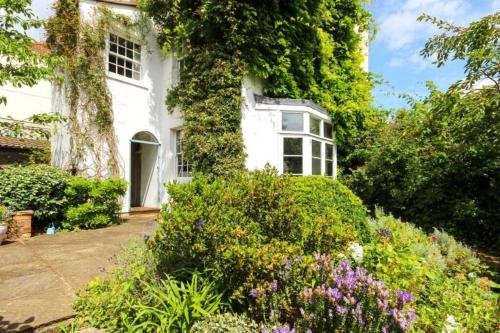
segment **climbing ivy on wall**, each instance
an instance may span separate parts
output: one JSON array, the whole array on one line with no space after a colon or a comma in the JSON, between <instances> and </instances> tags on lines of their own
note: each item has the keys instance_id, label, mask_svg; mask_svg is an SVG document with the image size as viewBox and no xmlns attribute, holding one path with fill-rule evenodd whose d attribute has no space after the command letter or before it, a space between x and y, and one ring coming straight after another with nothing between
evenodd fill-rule
<instances>
[{"instance_id":1,"label":"climbing ivy on wall","mask_svg":"<svg viewBox=\"0 0 500 333\"><path fill-rule=\"evenodd\" d=\"M54 5L55 15L47 21L46 28L48 36L47 42L52 52L63 57L65 61L64 66L60 69L65 79L62 87L69 113L68 120L70 139L70 168L73 173L78 174L89 172L98 177L109 175L120 175L116 138L113 123L112 98L106 83L105 52L106 39L107 33L113 29L119 29L126 32L140 31L144 37L144 19L139 18L135 20L123 15L114 14L104 6L97 7L91 19L86 20L80 19L79 0L57 0ZM88 159L92 159L92 170L87 170L85 163Z\"/></svg>"},{"instance_id":2,"label":"climbing ivy on wall","mask_svg":"<svg viewBox=\"0 0 500 333\"><path fill-rule=\"evenodd\" d=\"M269 96L310 99L328 109L335 125L337 140L341 144L348 141L363 124L369 111L370 93L371 86L367 74L362 70L361 33L367 31L369 23L369 15L363 7L363 0L227 0L205 1L147 0L141 2L140 8L151 17L158 31L158 41L165 51L171 51L184 59L184 67L179 84L168 93L167 103L168 107L179 106L184 117L184 128L186 133L185 152L196 170L211 175L224 175L243 168L245 155L241 129L241 87L244 76L250 74L264 81L264 94Z\"/></svg>"}]
</instances>

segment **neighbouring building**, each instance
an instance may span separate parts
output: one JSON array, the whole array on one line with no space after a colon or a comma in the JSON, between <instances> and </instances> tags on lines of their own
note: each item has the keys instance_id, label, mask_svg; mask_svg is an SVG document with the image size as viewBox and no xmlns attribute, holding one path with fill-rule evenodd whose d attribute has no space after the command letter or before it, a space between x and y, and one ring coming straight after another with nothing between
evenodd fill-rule
<instances>
[{"instance_id":1,"label":"neighbouring building","mask_svg":"<svg viewBox=\"0 0 500 333\"><path fill-rule=\"evenodd\" d=\"M46 150L50 148L50 144L46 141L33 139L36 135L30 138L15 138L11 137L11 128L16 124L23 128L27 135L32 131L35 134L40 131L50 131L50 128L37 124L31 122L31 117L36 114L46 113L50 113L52 109L51 101L52 97L52 87L49 81L43 80L31 87L27 86L18 87L8 84L0 86L0 96L6 97L8 103L4 104L0 103L0 167L12 164L27 162L34 151ZM34 51L46 55L49 51L45 43L41 42L37 42L33 46Z\"/></svg>"},{"instance_id":2,"label":"neighbouring building","mask_svg":"<svg viewBox=\"0 0 500 333\"><path fill-rule=\"evenodd\" d=\"M167 90L178 82L181 62L172 55L165 55L157 45L154 35L147 36L145 43L126 36L118 31L109 31L106 37L106 48L105 52L108 87L111 95L121 174L129 185L123 204L124 212L140 207L156 208L167 199L164 184L173 181L189 181L192 171L182 152L183 141L182 118L179 110L167 110L165 103ZM311 101L264 97L258 81L249 77L243 83L241 92L244 101L242 109L242 131L247 154L246 165L250 170L263 168L267 164L274 166L281 172L296 175L322 175L335 178L336 174L337 152L331 121L327 111ZM116 13L132 16L136 13L135 1L102 1L80 0L80 14L83 20L93 14L95 6L106 6ZM67 128L62 127L52 141L53 163L62 167L67 166L69 157ZM61 91L54 90L53 111L66 113Z\"/></svg>"}]
</instances>

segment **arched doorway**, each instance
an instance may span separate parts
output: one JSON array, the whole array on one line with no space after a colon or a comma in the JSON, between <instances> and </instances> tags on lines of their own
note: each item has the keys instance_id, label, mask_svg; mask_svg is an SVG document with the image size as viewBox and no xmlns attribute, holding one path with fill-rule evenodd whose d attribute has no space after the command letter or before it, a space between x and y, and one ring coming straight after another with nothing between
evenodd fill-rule
<instances>
[{"instance_id":1,"label":"arched doorway","mask_svg":"<svg viewBox=\"0 0 500 333\"><path fill-rule=\"evenodd\" d=\"M158 141L154 135L148 132L138 132L131 140L131 158L130 191L130 208L144 207L147 208L158 208L160 201L159 159L160 145Z\"/></svg>"}]
</instances>

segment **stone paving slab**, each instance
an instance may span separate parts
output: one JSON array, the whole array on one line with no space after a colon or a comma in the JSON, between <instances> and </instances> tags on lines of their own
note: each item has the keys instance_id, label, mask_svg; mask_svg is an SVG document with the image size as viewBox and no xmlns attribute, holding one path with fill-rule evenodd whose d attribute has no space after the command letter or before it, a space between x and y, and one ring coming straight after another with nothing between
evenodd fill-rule
<instances>
[{"instance_id":1,"label":"stone paving slab","mask_svg":"<svg viewBox=\"0 0 500 333\"><path fill-rule=\"evenodd\" d=\"M76 291L92 279L105 273L100 272L101 266L108 270L112 264L107 259L117 252L132 239L140 239L153 232L156 224L153 217L145 218L138 217L120 225L102 229L58 234L37 236L30 239L0 246L0 332L32 331L36 328L71 317L72 313L72 305Z\"/></svg>"}]
</instances>

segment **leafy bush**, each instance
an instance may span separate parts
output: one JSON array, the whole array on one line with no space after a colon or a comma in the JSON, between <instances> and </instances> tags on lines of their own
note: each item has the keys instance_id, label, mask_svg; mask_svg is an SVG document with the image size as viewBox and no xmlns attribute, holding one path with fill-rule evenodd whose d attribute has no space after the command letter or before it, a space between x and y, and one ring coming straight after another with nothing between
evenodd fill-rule
<instances>
[{"instance_id":1,"label":"leafy bush","mask_svg":"<svg viewBox=\"0 0 500 333\"><path fill-rule=\"evenodd\" d=\"M203 270L208 267L225 288L230 299L246 303L246 293L256 281L269 278L275 268L279 267L285 258L298 255L305 251L326 251L344 249L352 239L356 239L356 232L350 224L342 223L355 220L361 225L361 217L364 211L356 199L341 209L336 209L335 194L327 194L328 199L320 199L334 206L324 211L310 209L306 210L307 200L314 200L321 192L313 193L307 179L300 183L294 183L289 176L277 176L276 170L267 169L251 173L241 173L228 180L218 179L211 183L202 175L196 175L190 184L173 184L168 187L170 202L162 211L163 220L159 225L154 244L158 255L169 273L185 268ZM349 202L352 193L340 185L325 180L326 185L338 189L339 203ZM323 182L319 179L311 178L312 185ZM318 236L323 230L325 234Z\"/></svg>"},{"instance_id":2,"label":"leafy bush","mask_svg":"<svg viewBox=\"0 0 500 333\"><path fill-rule=\"evenodd\" d=\"M158 262L144 242L133 242L117 256L117 265L105 280L97 278L89 283L85 289L79 291L74 306L75 316L80 325L101 328L111 332L129 332L128 326L130 318L134 319L137 313L136 304L147 304L149 297L144 291L144 283L155 281L158 273L156 269Z\"/></svg>"},{"instance_id":3,"label":"leafy bush","mask_svg":"<svg viewBox=\"0 0 500 333\"><path fill-rule=\"evenodd\" d=\"M75 313L75 322L78 327L88 326L104 329L110 332L189 332L190 327L197 321L219 310L222 295L216 293L214 284L209 282L197 273L191 274L190 280L184 283L167 276L162 279L156 269L158 265L157 260L150 249L142 242L133 242L119 254L116 266L105 280L97 278L89 283L84 290L79 291L74 307Z\"/></svg>"},{"instance_id":4,"label":"leafy bush","mask_svg":"<svg viewBox=\"0 0 500 333\"><path fill-rule=\"evenodd\" d=\"M61 219L65 211L66 199L64 195L64 191L70 178L66 172L60 169L46 165L21 165L19 166L11 166L1 170L0 171L0 204L4 205L10 209L15 211L24 210L34 210L35 221L38 223L49 221L57 221Z\"/></svg>"},{"instance_id":5,"label":"leafy bush","mask_svg":"<svg viewBox=\"0 0 500 333\"><path fill-rule=\"evenodd\" d=\"M254 321L243 315L229 313L225 313L207 317L207 318L194 324L190 332L193 333L262 333L263 331L261 326Z\"/></svg>"},{"instance_id":6,"label":"leafy bush","mask_svg":"<svg viewBox=\"0 0 500 333\"><path fill-rule=\"evenodd\" d=\"M339 248L339 244L345 245L346 242L355 240L358 236L366 238L367 209L363 205L360 199L355 195L346 187L337 181L326 177L318 176L309 176L305 177L295 177L290 179L292 185L295 198L294 203L300 208L303 213L307 227L305 231L306 245L307 250L311 253L315 251L323 252L333 250L332 246L336 246L337 251Z\"/></svg>"},{"instance_id":7,"label":"leafy bush","mask_svg":"<svg viewBox=\"0 0 500 333\"><path fill-rule=\"evenodd\" d=\"M453 238L442 232L436 232L429 236L419 229L407 223L402 222L390 216L379 215L369 223L372 241L364 245L365 253L363 265L377 277L384 280L388 286L394 289L406 289L417 297L418 302L416 310L419 318L415 328L418 331L441 331L448 316L453 316L460 327L466 331L488 332L494 330L498 299L490 290L490 281L482 276L486 274L485 269L471 251L457 242Z\"/></svg>"},{"instance_id":8,"label":"leafy bush","mask_svg":"<svg viewBox=\"0 0 500 333\"><path fill-rule=\"evenodd\" d=\"M190 281L186 283L178 281L168 276L165 278L153 283L145 283L144 293L146 293L150 299L148 303L135 305L134 307L137 311L136 316L133 320L130 326L131 331L150 332L190 332L193 324L197 321L218 311L221 304L222 294L216 294L214 283L210 283L200 277L197 273L193 273ZM129 317L127 321L131 321Z\"/></svg>"},{"instance_id":9,"label":"leafy bush","mask_svg":"<svg viewBox=\"0 0 500 333\"><path fill-rule=\"evenodd\" d=\"M259 313L259 317L271 322L284 322L293 323L294 328L301 332L308 330L315 332L384 332L388 331L395 332L407 331L416 320L415 311L415 298L409 293L402 291L395 292L388 289L382 281L377 281L362 267L352 268L350 262L343 259L337 266L333 263L338 260L329 255L315 253L314 257L308 256L289 259L279 271L274 280L260 285L249 293L256 301L249 310Z\"/></svg>"},{"instance_id":10,"label":"leafy bush","mask_svg":"<svg viewBox=\"0 0 500 333\"><path fill-rule=\"evenodd\" d=\"M117 178L109 178L105 180L82 178L84 177L73 177L69 182L65 191L65 195L68 201L68 209L66 213L66 218L62 224L63 228L71 230L76 229L93 229L118 223L118 213L121 207L121 197L125 194L127 186L125 181Z\"/></svg>"}]
</instances>

